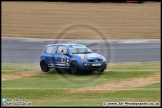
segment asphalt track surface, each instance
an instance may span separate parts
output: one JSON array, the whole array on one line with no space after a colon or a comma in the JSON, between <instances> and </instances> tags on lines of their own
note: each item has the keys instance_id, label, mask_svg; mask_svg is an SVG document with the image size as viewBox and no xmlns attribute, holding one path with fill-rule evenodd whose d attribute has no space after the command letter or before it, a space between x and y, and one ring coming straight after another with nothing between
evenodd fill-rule
<instances>
[{"instance_id":1,"label":"asphalt track surface","mask_svg":"<svg viewBox=\"0 0 162 108\"><path fill-rule=\"evenodd\" d=\"M138 42L129 41L121 43L116 41L115 43L111 43L97 42L99 41L94 42L88 41L90 42L82 42L82 44L87 45L91 50L95 50L97 54L101 54L106 57L105 58L111 60L108 62L112 63L119 62L150 62L155 61L159 62L161 57L160 55L161 51L160 46L160 41L158 42L150 42L152 43L146 42L142 43ZM1 43L1 62L4 63L39 63L40 57L43 50L46 45L50 43L49 42L31 41L22 42L18 41L6 41L2 40ZM79 42L71 42L73 41L67 42L67 41L63 43L81 43Z\"/></svg>"}]
</instances>

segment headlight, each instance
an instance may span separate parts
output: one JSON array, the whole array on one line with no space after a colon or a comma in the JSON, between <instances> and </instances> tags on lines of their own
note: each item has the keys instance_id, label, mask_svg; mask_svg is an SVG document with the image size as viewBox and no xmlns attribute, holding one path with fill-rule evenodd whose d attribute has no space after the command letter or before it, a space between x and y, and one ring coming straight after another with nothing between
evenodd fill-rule
<instances>
[{"instance_id":1,"label":"headlight","mask_svg":"<svg viewBox=\"0 0 162 108\"><path fill-rule=\"evenodd\" d=\"M102 61L103 60L106 60L105 57L101 56Z\"/></svg>"},{"instance_id":2,"label":"headlight","mask_svg":"<svg viewBox=\"0 0 162 108\"><path fill-rule=\"evenodd\" d=\"M82 63L83 62L87 62L87 59L85 58L81 58Z\"/></svg>"}]
</instances>

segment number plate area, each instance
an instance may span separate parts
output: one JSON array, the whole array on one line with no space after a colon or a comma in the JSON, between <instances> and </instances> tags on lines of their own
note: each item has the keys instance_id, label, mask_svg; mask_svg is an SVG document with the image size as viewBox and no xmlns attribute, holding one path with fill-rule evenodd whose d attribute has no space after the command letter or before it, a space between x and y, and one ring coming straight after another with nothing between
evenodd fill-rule
<instances>
[{"instance_id":1,"label":"number plate area","mask_svg":"<svg viewBox=\"0 0 162 108\"><path fill-rule=\"evenodd\" d=\"M92 66L101 66L101 63L96 63L98 64L92 64Z\"/></svg>"}]
</instances>

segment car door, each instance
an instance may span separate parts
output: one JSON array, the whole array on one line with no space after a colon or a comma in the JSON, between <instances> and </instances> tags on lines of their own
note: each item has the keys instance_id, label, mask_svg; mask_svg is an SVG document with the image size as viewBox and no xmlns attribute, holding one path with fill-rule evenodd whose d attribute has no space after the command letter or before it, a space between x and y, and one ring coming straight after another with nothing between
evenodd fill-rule
<instances>
[{"instance_id":1,"label":"car door","mask_svg":"<svg viewBox=\"0 0 162 108\"><path fill-rule=\"evenodd\" d=\"M46 54L46 59L51 66L51 64L54 65L55 61L54 55L56 48L56 46L48 46L46 49L45 56Z\"/></svg>"},{"instance_id":2,"label":"car door","mask_svg":"<svg viewBox=\"0 0 162 108\"><path fill-rule=\"evenodd\" d=\"M67 50L66 47L61 45L60 46L59 45L55 54L55 65L58 66L65 66L66 60L66 56L62 54L65 52L66 54Z\"/></svg>"}]
</instances>

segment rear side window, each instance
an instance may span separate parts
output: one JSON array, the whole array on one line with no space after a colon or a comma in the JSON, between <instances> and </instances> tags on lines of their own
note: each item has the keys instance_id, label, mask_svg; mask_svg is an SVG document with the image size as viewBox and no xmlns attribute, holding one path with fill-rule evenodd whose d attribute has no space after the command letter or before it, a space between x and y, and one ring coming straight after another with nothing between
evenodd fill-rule
<instances>
[{"instance_id":1,"label":"rear side window","mask_svg":"<svg viewBox=\"0 0 162 108\"><path fill-rule=\"evenodd\" d=\"M46 53L49 54L54 54L54 52L56 48L56 46L48 46L46 50Z\"/></svg>"},{"instance_id":2,"label":"rear side window","mask_svg":"<svg viewBox=\"0 0 162 108\"><path fill-rule=\"evenodd\" d=\"M65 46L58 46L57 53L57 54L61 55L65 52L67 52L67 50Z\"/></svg>"}]
</instances>

